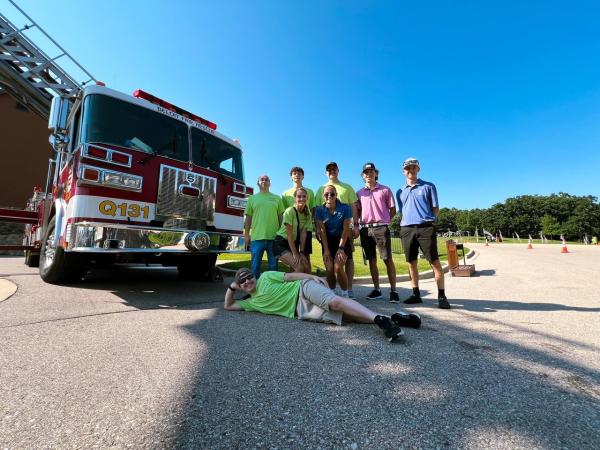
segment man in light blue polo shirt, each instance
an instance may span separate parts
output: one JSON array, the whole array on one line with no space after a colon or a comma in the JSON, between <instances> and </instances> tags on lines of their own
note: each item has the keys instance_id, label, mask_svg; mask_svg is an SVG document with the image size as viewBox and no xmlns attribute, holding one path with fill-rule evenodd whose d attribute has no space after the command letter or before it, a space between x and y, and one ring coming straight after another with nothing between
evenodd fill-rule
<instances>
[{"instance_id":1,"label":"man in light blue polo shirt","mask_svg":"<svg viewBox=\"0 0 600 450\"><path fill-rule=\"evenodd\" d=\"M406 183L396 194L399 209L402 213L401 228L400 235L409 269L413 293L404 303L409 304L422 303L419 287L418 254L419 247L432 267L438 289L438 307L444 309L450 309L450 305L446 297L444 287L444 275L438 255L436 231L434 223L439 211L439 206L435 184L419 179L417 175L420 170L419 161L414 158L407 158L403 164L403 172L406 178Z\"/></svg>"}]
</instances>

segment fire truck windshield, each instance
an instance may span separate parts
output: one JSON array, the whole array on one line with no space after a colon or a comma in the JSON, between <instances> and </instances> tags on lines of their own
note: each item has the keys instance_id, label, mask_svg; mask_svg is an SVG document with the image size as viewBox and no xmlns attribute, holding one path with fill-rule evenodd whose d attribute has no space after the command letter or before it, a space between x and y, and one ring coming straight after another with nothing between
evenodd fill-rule
<instances>
[{"instance_id":1,"label":"fire truck windshield","mask_svg":"<svg viewBox=\"0 0 600 450\"><path fill-rule=\"evenodd\" d=\"M204 167L237 179L243 182L242 154L240 149L197 128L192 127L192 159L194 164L199 166Z\"/></svg>"},{"instance_id":2,"label":"fire truck windshield","mask_svg":"<svg viewBox=\"0 0 600 450\"><path fill-rule=\"evenodd\" d=\"M91 142L107 144L130 148L183 161L189 161L188 127L185 123L151 110L107 96L96 94L86 96L83 107L82 130L82 142Z\"/></svg>"}]
</instances>

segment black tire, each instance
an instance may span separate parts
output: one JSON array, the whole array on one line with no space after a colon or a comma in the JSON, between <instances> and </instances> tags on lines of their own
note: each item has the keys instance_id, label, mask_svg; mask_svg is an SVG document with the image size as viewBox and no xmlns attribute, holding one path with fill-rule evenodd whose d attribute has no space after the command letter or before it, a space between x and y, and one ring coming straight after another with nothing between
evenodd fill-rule
<instances>
[{"instance_id":1,"label":"black tire","mask_svg":"<svg viewBox=\"0 0 600 450\"><path fill-rule=\"evenodd\" d=\"M183 258L177 265L179 276L186 279L195 280L203 280L212 279L212 274L215 269L217 254L211 254L207 255L203 255L194 257L189 257Z\"/></svg>"},{"instance_id":2,"label":"black tire","mask_svg":"<svg viewBox=\"0 0 600 450\"><path fill-rule=\"evenodd\" d=\"M26 251L25 252L25 264L29 267L39 267L39 263L40 257L39 253L34 253L28 250Z\"/></svg>"},{"instance_id":3,"label":"black tire","mask_svg":"<svg viewBox=\"0 0 600 450\"><path fill-rule=\"evenodd\" d=\"M66 253L62 247L55 245L54 241L55 219L54 216L49 223L43 238L41 251L39 257L39 268L41 278L46 282L51 284L70 283L80 281L86 270L82 260L77 255Z\"/></svg>"}]
</instances>

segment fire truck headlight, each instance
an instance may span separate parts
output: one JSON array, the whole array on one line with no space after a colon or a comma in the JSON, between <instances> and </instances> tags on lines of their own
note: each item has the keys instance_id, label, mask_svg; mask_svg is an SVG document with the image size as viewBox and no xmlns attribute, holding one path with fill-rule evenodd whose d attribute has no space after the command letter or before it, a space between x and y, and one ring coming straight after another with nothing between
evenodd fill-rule
<instances>
[{"instance_id":1,"label":"fire truck headlight","mask_svg":"<svg viewBox=\"0 0 600 450\"><path fill-rule=\"evenodd\" d=\"M109 171L104 171L103 176L103 180L102 184L109 186L131 190L138 191L142 191L142 177L134 175L124 173Z\"/></svg>"},{"instance_id":2,"label":"fire truck headlight","mask_svg":"<svg viewBox=\"0 0 600 450\"><path fill-rule=\"evenodd\" d=\"M245 209L247 203L247 199L233 196L228 196L227 201L227 206L231 208L238 209Z\"/></svg>"}]
</instances>

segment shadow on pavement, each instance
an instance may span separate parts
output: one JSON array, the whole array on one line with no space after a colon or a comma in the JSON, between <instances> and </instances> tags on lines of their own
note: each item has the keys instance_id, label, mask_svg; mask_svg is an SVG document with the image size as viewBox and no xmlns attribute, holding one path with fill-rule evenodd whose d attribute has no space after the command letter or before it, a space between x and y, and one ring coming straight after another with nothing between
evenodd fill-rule
<instances>
[{"instance_id":1,"label":"shadow on pavement","mask_svg":"<svg viewBox=\"0 0 600 450\"><path fill-rule=\"evenodd\" d=\"M197 322L185 329L208 347L207 358L198 370L187 409L182 412L178 434L170 444L180 448L444 448L462 449L501 446L508 448L593 448L600 442L600 401L600 373L570 360L568 344L550 344L544 336L529 338L526 345L428 317L424 311L424 327L419 330L407 330L403 343L389 344L375 326L352 324L339 327L242 312L219 311L209 320ZM390 313L393 306L378 304L377 311Z\"/></svg>"},{"instance_id":2,"label":"shadow on pavement","mask_svg":"<svg viewBox=\"0 0 600 450\"><path fill-rule=\"evenodd\" d=\"M514 300L502 300L498 301L494 300L464 299L450 299L453 308L481 312L495 312L499 310L534 311L570 311L593 312L600 312L600 307L589 308L565 305L557 303L549 303L529 302Z\"/></svg>"},{"instance_id":3,"label":"shadow on pavement","mask_svg":"<svg viewBox=\"0 0 600 450\"><path fill-rule=\"evenodd\" d=\"M175 268L135 266L121 266L116 271L114 267L103 269L94 269L88 272L84 280L74 286L84 290L89 289L109 292L122 299L124 303L137 309L171 308L192 305L206 305L211 308L215 307L215 302L222 302L224 286L223 282L197 281L185 280L180 278Z\"/></svg>"},{"instance_id":4,"label":"shadow on pavement","mask_svg":"<svg viewBox=\"0 0 600 450\"><path fill-rule=\"evenodd\" d=\"M477 270L471 275L472 277L491 276L495 276L496 274L496 270L494 269L484 269L482 270Z\"/></svg>"}]
</instances>

